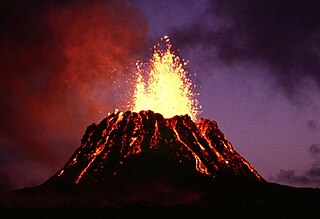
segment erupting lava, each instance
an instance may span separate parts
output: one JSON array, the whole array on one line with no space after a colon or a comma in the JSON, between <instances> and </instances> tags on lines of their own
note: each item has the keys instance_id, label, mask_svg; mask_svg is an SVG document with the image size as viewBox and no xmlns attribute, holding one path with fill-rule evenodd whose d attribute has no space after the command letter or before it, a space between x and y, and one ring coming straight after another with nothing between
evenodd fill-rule
<instances>
[{"instance_id":1,"label":"erupting lava","mask_svg":"<svg viewBox=\"0 0 320 219\"><path fill-rule=\"evenodd\" d=\"M179 57L171 51L171 45L168 37L164 37L166 49L161 51L160 44L155 46L153 56L149 62L148 68L137 64L138 68L132 111L122 112L117 111L104 119L98 125L94 124L88 127L79 147L64 167L53 177L47 183L61 182L75 184L98 182L110 182L114 179L117 185L117 180L140 179L148 179L152 180L161 179L167 181L175 177L171 182L176 182L180 179L188 179L192 182L205 176L209 180L214 178L225 179L243 179L257 181L264 180L250 164L234 150L231 144L219 129L216 122L205 119L195 122L196 117L199 113L198 104L196 98L197 94L192 91L192 84L184 67L186 63L182 64ZM146 72L147 78L143 77ZM143 69L148 69L145 73Z\"/></svg>"},{"instance_id":2,"label":"erupting lava","mask_svg":"<svg viewBox=\"0 0 320 219\"><path fill-rule=\"evenodd\" d=\"M102 182L105 180L116 180L120 177L126 177L123 179L139 178L143 179L148 178L153 179L179 176L184 177L200 177L197 173L210 179L216 178L221 179L225 178L232 179L244 179L256 181L262 181L264 180L254 168L242 157L233 148L231 144L219 129L216 122L205 119L201 119L196 123L191 120L190 116L186 115L175 116L168 119L164 118L161 114L150 111L141 111L138 113L128 111L126 112L117 112L110 115L103 120L98 125L94 124L88 127L81 141L81 145L66 164L48 183L61 182L65 182L73 184L96 182ZM178 178L173 181L179 180Z\"/></svg>"},{"instance_id":3,"label":"erupting lava","mask_svg":"<svg viewBox=\"0 0 320 219\"><path fill-rule=\"evenodd\" d=\"M133 108L130 110L137 112L144 110L151 110L161 114L166 118L170 118L176 115L183 115L188 114L194 121L199 113L198 102L196 98L197 94L192 91L192 85L192 81L187 77L188 73L184 68L187 64L187 62L181 63L181 59L171 50L172 46L167 36L166 36L160 40L165 40L166 46L165 50L160 49L160 45L154 46L154 50L153 57L149 60L149 64L147 67L147 78L143 76L144 71L141 65L137 64L137 80L135 88Z\"/></svg>"}]
</instances>

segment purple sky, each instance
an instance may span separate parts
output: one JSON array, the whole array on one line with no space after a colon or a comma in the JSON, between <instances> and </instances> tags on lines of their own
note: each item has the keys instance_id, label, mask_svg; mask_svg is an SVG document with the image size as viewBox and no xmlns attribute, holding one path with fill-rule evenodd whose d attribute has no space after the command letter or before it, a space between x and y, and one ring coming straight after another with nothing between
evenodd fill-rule
<instances>
[{"instance_id":1,"label":"purple sky","mask_svg":"<svg viewBox=\"0 0 320 219\"><path fill-rule=\"evenodd\" d=\"M163 35L172 36L172 40L180 50L181 55L190 61L190 71L198 75L197 79L202 87L200 91L200 102L203 107L202 117L209 118L217 121L222 130L233 144L236 150L252 163L255 168L268 180L298 186L320 186L319 155L312 155L309 149L313 145L319 149L320 137L320 94L319 90L320 80L320 43L320 28L316 6L320 6L315 0L305 4L301 1L283 1L282 5L275 1L268 1L261 5L255 1L189 1L131 1L132 4L138 6L146 15L149 25L149 38L154 39ZM228 46L219 45L223 40L230 41ZM306 60L312 51L314 61ZM317 174L311 175L306 172L317 169ZM281 65L288 59L296 62ZM305 66L298 62L310 62L310 66ZM269 38L260 34L274 34ZM301 56L291 54L295 52L302 52ZM232 36L222 36L229 31ZM230 48L244 46L249 48ZM224 37L231 39L220 39L219 36ZM250 26L243 27L237 25ZM273 22L264 24L268 21Z\"/></svg>"},{"instance_id":2,"label":"purple sky","mask_svg":"<svg viewBox=\"0 0 320 219\"><path fill-rule=\"evenodd\" d=\"M1 92L0 173L2 190L38 185L61 168L77 147L86 127L92 123L100 120L120 104L113 95L123 88L122 80L131 76L132 64L138 59L147 59L150 54L149 48L162 36L169 35L182 58L189 60L189 71L198 75L194 81L201 85L199 101L203 108L202 117L215 120L238 152L243 156L268 180L288 185L320 187L320 3L312 0L307 2L287 0L281 1L269 0L262 3L252 0L176 1L154 1L130 0L121 4L113 2L107 4L99 0L88 3L84 1L45 1L32 0L22 5L16 1L4 1L1 5L1 47Z\"/></svg>"}]
</instances>

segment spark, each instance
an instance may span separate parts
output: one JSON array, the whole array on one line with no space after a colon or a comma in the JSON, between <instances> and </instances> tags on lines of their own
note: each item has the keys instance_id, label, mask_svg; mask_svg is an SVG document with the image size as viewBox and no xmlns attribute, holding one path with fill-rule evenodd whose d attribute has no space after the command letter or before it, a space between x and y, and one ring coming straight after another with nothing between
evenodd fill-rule
<instances>
[{"instance_id":1,"label":"spark","mask_svg":"<svg viewBox=\"0 0 320 219\"><path fill-rule=\"evenodd\" d=\"M165 43L166 49L160 49L160 44L154 47L153 57L149 61L147 71L142 64L137 63L136 81L132 107L132 111L139 112L142 110L150 110L162 114L166 119L177 115L183 115L188 114L194 122L200 113L197 100L196 98L198 94L192 91L193 87L191 79L188 78L189 74L185 69L187 62L181 62L180 57L174 54L168 35L161 39ZM144 74L145 70L147 74Z\"/></svg>"}]
</instances>

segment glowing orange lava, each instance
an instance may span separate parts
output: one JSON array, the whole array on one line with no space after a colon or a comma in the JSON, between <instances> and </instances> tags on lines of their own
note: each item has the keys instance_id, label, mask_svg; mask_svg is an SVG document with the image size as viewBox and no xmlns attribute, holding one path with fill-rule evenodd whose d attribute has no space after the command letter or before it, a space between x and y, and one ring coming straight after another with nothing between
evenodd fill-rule
<instances>
[{"instance_id":1,"label":"glowing orange lava","mask_svg":"<svg viewBox=\"0 0 320 219\"><path fill-rule=\"evenodd\" d=\"M144 69L142 69L142 65L137 64L137 79L135 87L134 97L132 111L151 110L155 112L160 113L167 119L176 115L183 115L188 114L192 120L196 120L197 115L200 113L196 96L199 95L192 91L192 81L187 77L189 74L185 69L187 62L181 63L181 59L171 50L172 46L167 36L166 36L160 40L165 41L166 46L166 50L161 50L159 45L154 47L153 57L149 60L147 74L144 76Z\"/></svg>"}]
</instances>

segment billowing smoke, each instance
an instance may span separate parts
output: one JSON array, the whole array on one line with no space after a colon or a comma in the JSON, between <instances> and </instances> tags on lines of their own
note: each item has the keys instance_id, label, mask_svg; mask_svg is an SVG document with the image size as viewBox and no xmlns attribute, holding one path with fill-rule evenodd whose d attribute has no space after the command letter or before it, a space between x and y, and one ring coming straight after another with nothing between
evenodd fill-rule
<instances>
[{"instance_id":1,"label":"billowing smoke","mask_svg":"<svg viewBox=\"0 0 320 219\"><path fill-rule=\"evenodd\" d=\"M62 165L78 145L86 126L100 119L115 108L115 101L112 95L115 81L119 82L119 76L130 73L130 64L135 62L144 46L145 39L147 34L147 25L146 21L140 12L121 1L104 1L100 0L88 1L46 1L34 0L22 2L23 1L1 1L0 38L1 49L0 54L1 77L0 82L1 117L0 138L0 171L2 178L6 178L6 187L15 187L38 184L54 172Z\"/></svg>"},{"instance_id":2,"label":"billowing smoke","mask_svg":"<svg viewBox=\"0 0 320 219\"><path fill-rule=\"evenodd\" d=\"M199 46L203 57L201 63L210 62L217 63L221 62L223 66L238 65L242 63L251 66L258 65L263 67L263 72L268 71L267 78L273 78L275 83L273 87L282 91L286 96L295 101L296 97L305 95L306 87L314 86L320 89L320 49L319 45L320 35L319 31L320 23L320 2L316 0L302 1L304 0L285 0L281 1L271 0L260 1L252 0L215 0L213 1L208 1L206 9L203 13L192 25L188 25L175 32L173 37L180 48L190 46L190 47ZM207 49L207 53L203 54Z\"/></svg>"}]
</instances>

